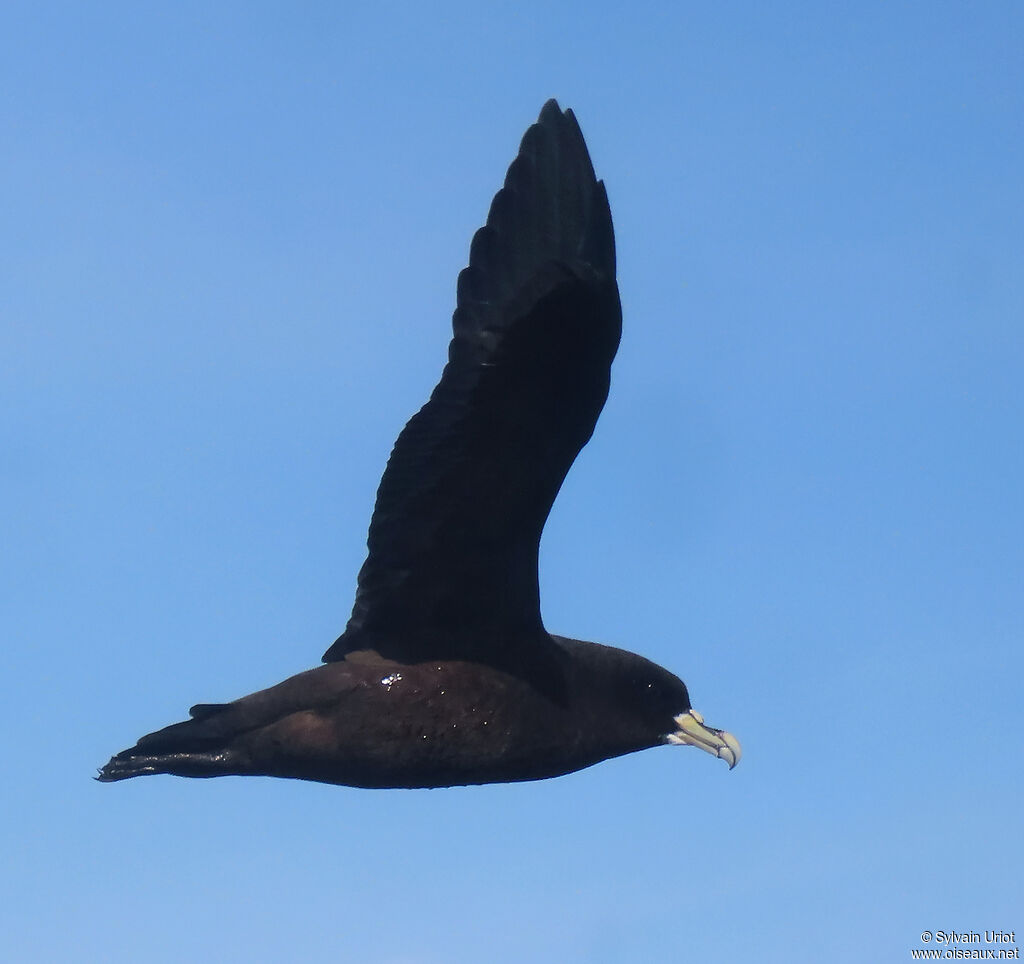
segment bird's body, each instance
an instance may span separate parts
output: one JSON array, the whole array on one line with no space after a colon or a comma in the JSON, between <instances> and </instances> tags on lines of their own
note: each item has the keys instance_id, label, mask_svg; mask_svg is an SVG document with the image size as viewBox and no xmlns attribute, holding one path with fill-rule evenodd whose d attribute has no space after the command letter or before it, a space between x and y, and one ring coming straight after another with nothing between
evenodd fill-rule
<instances>
[{"instance_id":1,"label":"bird's body","mask_svg":"<svg viewBox=\"0 0 1024 964\"><path fill-rule=\"evenodd\" d=\"M604 759L664 743L696 744L735 765L740 747L732 736L704 725L680 679L635 653L547 634L540 616L537 555L543 525L566 472L591 434L606 397L621 326L611 214L573 116L550 101L527 133L483 228L474 236L469 267L460 274L449 361L431 398L400 434L379 488L353 612L345 631L324 655L325 665L231 703L194 706L191 719L150 734L106 764L98 779L112 781L155 772L186 776L269 775L364 787L431 787L538 779L568 773Z\"/></svg>"},{"instance_id":2,"label":"bird's body","mask_svg":"<svg viewBox=\"0 0 1024 964\"><path fill-rule=\"evenodd\" d=\"M634 654L596 644L554 637L564 669L562 699L552 699L525 679L477 662L458 660L400 663L366 652L301 673L270 688L228 704L194 707L195 718L143 738L126 759L115 758L108 767L108 779L155 770L184 776L275 775L362 787L430 787L539 779L568 773L610 757L655 745L662 741L628 711L634 702L671 713L676 680L663 669ZM631 668L627 677L617 672L624 666Z\"/></svg>"}]
</instances>

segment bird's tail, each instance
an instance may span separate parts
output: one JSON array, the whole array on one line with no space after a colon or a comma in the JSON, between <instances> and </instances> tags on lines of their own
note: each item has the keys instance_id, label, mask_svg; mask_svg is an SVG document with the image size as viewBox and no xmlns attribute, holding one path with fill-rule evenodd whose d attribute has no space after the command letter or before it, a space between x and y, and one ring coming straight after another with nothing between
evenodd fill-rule
<instances>
[{"instance_id":1,"label":"bird's tail","mask_svg":"<svg viewBox=\"0 0 1024 964\"><path fill-rule=\"evenodd\" d=\"M230 747L230 737L237 733L229 711L233 704L200 704L190 709L192 719L172 725L141 738L135 746L117 754L100 770L96 779L102 782L114 782L138 776L163 773L193 777L209 777L243 772L239 750Z\"/></svg>"}]
</instances>

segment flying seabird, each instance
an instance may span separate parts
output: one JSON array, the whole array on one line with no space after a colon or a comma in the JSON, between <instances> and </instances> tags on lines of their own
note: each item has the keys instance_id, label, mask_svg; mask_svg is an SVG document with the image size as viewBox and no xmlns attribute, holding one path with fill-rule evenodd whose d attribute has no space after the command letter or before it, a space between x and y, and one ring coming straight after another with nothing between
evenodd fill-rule
<instances>
[{"instance_id":1,"label":"flying seabird","mask_svg":"<svg viewBox=\"0 0 1024 964\"><path fill-rule=\"evenodd\" d=\"M539 604L538 549L544 523L569 467L590 437L608 393L611 364L619 343L621 324L612 220L603 182L597 180L575 116L551 99L526 133L486 221L472 240L469 266L460 273L448 361L430 399L399 434L379 487L352 615L320 666L233 702L192 706L189 719L143 737L100 770L101 782L160 773L182 776L265 775L368 788L416 788L533 780L563 775L616 756L663 744L692 744L735 766L741 749L732 734L705 725L680 678L641 656L621 649L551 634L543 626Z\"/></svg>"}]
</instances>

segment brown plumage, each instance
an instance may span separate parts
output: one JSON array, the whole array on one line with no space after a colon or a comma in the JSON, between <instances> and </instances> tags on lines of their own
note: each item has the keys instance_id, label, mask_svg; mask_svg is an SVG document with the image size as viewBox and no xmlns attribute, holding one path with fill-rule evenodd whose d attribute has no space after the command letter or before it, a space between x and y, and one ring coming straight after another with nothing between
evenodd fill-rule
<instances>
[{"instance_id":1,"label":"brown plumage","mask_svg":"<svg viewBox=\"0 0 1024 964\"><path fill-rule=\"evenodd\" d=\"M232 703L194 706L191 719L151 734L113 758L99 773L104 782L157 772L186 776L271 775L366 787L420 787L536 779L567 773L613 756L664 743L696 744L735 765L740 749L733 737L703 725L681 680L636 653L548 634L541 620L537 568L540 534L560 485L577 454L590 437L606 397L621 326L611 214L574 116L549 100L529 131L471 247L470 264L460 275L448 363L432 397L400 433L380 485L352 614L344 633L325 653L324 665Z\"/></svg>"}]
</instances>

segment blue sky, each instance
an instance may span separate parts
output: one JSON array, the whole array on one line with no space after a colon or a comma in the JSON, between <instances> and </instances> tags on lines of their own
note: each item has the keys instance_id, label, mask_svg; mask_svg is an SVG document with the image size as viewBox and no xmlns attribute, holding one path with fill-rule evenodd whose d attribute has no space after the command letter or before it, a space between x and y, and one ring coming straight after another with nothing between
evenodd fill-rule
<instances>
[{"instance_id":1,"label":"blue sky","mask_svg":"<svg viewBox=\"0 0 1024 964\"><path fill-rule=\"evenodd\" d=\"M463 962L848 961L908 959L923 930L1024 929L1022 712L1024 560L1024 187L1024 8L1015 3L713 4L299 4L6 4L0 18L0 418L5 666L0 714L6 738L0 929L10 959L114 962L216 960L459 964ZM706 720L739 735L746 755L735 772L692 750L656 749L543 783L434 791L372 792L260 779L91 781L96 767L144 733L182 718L191 703L232 699L315 664L347 619L376 486L395 434L429 394L445 358L456 276L522 134L549 96L576 110L615 217L625 321L609 404L557 501L542 544L542 604L549 629L637 650L682 675Z\"/></svg>"}]
</instances>

